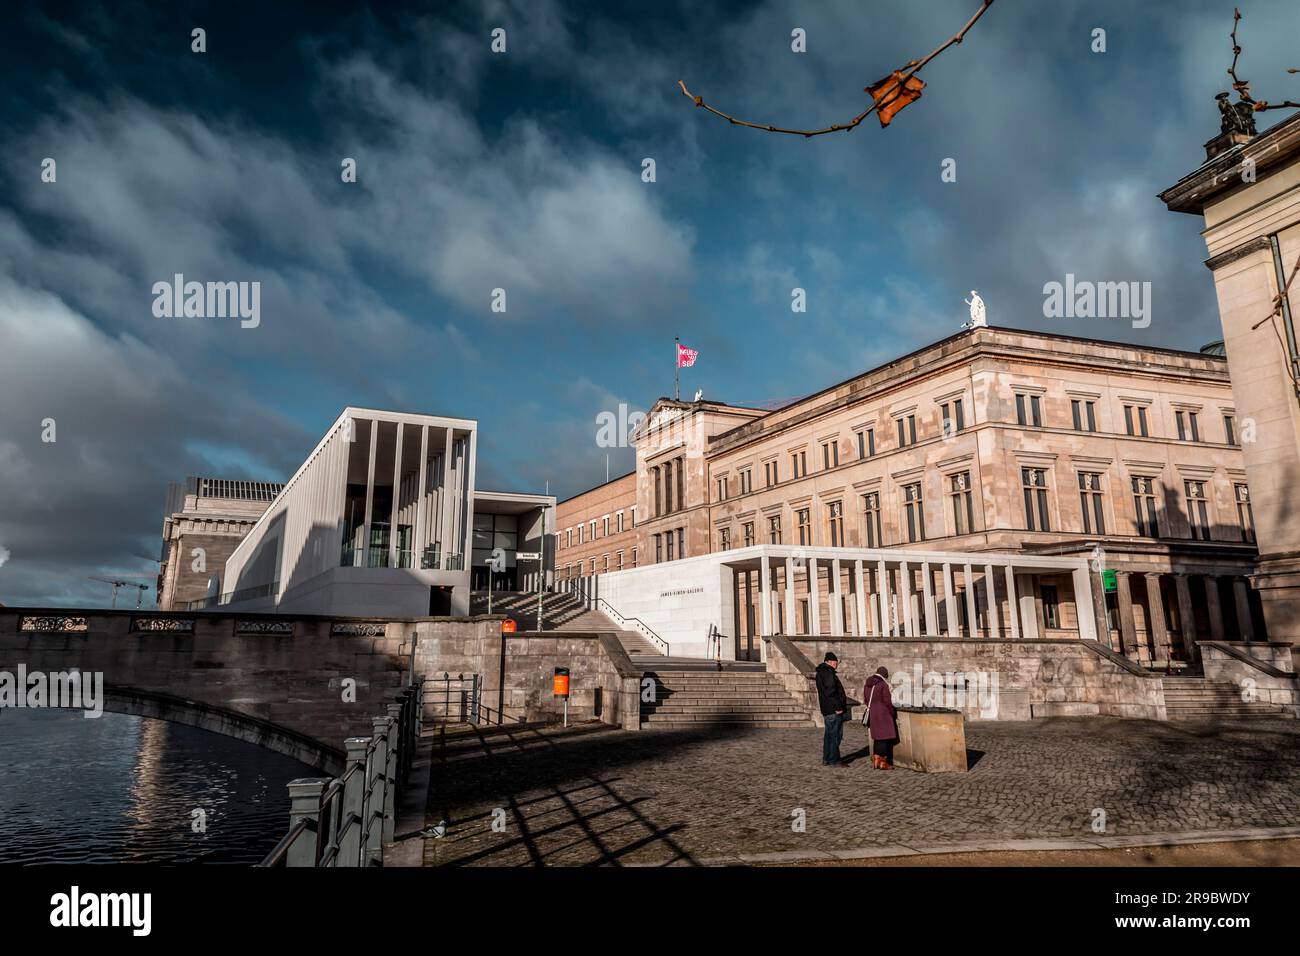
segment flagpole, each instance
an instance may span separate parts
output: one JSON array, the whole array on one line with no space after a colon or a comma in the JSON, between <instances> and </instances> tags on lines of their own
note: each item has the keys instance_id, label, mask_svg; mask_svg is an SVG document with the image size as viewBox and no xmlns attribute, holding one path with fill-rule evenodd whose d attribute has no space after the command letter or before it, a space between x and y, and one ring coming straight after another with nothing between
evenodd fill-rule
<instances>
[{"instance_id":1,"label":"flagpole","mask_svg":"<svg viewBox=\"0 0 1300 956\"><path fill-rule=\"evenodd\" d=\"M675 379L674 400L680 400L680 389L679 385L680 375L680 350L679 337L675 337L674 359L675 371Z\"/></svg>"}]
</instances>

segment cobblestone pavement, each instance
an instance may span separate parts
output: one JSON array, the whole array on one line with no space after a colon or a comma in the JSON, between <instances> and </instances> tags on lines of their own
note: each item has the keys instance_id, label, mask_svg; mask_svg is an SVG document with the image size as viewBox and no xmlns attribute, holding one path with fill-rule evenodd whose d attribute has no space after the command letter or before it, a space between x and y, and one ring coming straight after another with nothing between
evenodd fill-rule
<instances>
[{"instance_id":1,"label":"cobblestone pavement","mask_svg":"<svg viewBox=\"0 0 1300 956\"><path fill-rule=\"evenodd\" d=\"M427 823L447 822L446 836L425 840L424 864L498 865L683 864L762 853L828 851L887 845L1093 836L1094 808L1105 810L1108 835L1286 826L1300 824L1300 720L1250 720L1211 725L1081 718L967 725L965 737L973 766L965 775L874 771L865 752L865 731L855 724L846 730L843 753L853 761L845 770L820 766L821 729L722 732L624 731L586 727L559 733L516 731L495 735L474 732L435 751ZM806 832L793 830L797 809L805 812Z\"/></svg>"}]
</instances>

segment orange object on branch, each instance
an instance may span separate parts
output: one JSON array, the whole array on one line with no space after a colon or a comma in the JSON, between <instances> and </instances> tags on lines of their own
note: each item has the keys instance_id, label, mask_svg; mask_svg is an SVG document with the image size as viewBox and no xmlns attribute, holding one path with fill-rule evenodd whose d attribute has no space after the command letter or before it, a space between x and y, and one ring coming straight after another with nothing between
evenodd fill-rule
<instances>
[{"instance_id":1,"label":"orange object on branch","mask_svg":"<svg viewBox=\"0 0 1300 956\"><path fill-rule=\"evenodd\" d=\"M903 72L895 70L884 79L865 89L872 97L876 105L876 114L882 127L888 126L895 114L908 105L921 97L925 84L918 76L911 75L904 78Z\"/></svg>"}]
</instances>

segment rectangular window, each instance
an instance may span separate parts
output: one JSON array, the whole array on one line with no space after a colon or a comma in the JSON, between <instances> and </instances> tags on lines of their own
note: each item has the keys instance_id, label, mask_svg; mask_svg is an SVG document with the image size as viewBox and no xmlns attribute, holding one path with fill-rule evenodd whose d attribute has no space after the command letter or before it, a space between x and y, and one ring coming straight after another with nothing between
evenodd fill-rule
<instances>
[{"instance_id":1,"label":"rectangular window","mask_svg":"<svg viewBox=\"0 0 1300 956\"><path fill-rule=\"evenodd\" d=\"M675 537L672 531L665 532L666 546L666 557L668 562L673 562L675 553L674 549L675 543Z\"/></svg>"},{"instance_id":2,"label":"rectangular window","mask_svg":"<svg viewBox=\"0 0 1300 956\"><path fill-rule=\"evenodd\" d=\"M747 494L752 491L752 471L747 468L740 472L740 490L741 494Z\"/></svg>"},{"instance_id":3,"label":"rectangular window","mask_svg":"<svg viewBox=\"0 0 1300 956\"><path fill-rule=\"evenodd\" d=\"M684 539L684 528L678 528L676 532L677 536L677 550L679 558L686 558L686 553Z\"/></svg>"},{"instance_id":4,"label":"rectangular window","mask_svg":"<svg viewBox=\"0 0 1300 956\"><path fill-rule=\"evenodd\" d=\"M620 550L617 554L617 570L623 570L624 566L624 552Z\"/></svg>"},{"instance_id":5,"label":"rectangular window","mask_svg":"<svg viewBox=\"0 0 1300 956\"><path fill-rule=\"evenodd\" d=\"M960 431L965 428L963 399L957 399L949 403L942 403L941 408L942 427L944 436L948 436Z\"/></svg>"},{"instance_id":6,"label":"rectangular window","mask_svg":"<svg viewBox=\"0 0 1300 956\"><path fill-rule=\"evenodd\" d=\"M803 477L807 474L806 455L806 451L802 450L791 454L792 465L792 472L793 478L797 479Z\"/></svg>"},{"instance_id":7,"label":"rectangular window","mask_svg":"<svg viewBox=\"0 0 1300 956\"><path fill-rule=\"evenodd\" d=\"M1044 469L1030 468L1022 468L1022 486L1027 530L1047 532L1051 530L1049 517L1046 473Z\"/></svg>"},{"instance_id":8,"label":"rectangular window","mask_svg":"<svg viewBox=\"0 0 1300 956\"><path fill-rule=\"evenodd\" d=\"M862 495L865 535L865 547L870 548L883 547L884 541L881 532L880 497L878 492L872 492Z\"/></svg>"},{"instance_id":9,"label":"rectangular window","mask_svg":"<svg viewBox=\"0 0 1300 956\"><path fill-rule=\"evenodd\" d=\"M659 534L653 535L655 550L655 562L660 564L663 560L663 536Z\"/></svg>"},{"instance_id":10,"label":"rectangular window","mask_svg":"<svg viewBox=\"0 0 1300 956\"><path fill-rule=\"evenodd\" d=\"M1200 480L1185 480L1185 491L1189 523L1193 539L1210 540L1211 531L1208 512L1208 502L1206 498L1205 482Z\"/></svg>"},{"instance_id":11,"label":"rectangular window","mask_svg":"<svg viewBox=\"0 0 1300 956\"><path fill-rule=\"evenodd\" d=\"M962 535L974 532L973 502L969 471L950 476L950 495L955 535Z\"/></svg>"},{"instance_id":12,"label":"rectangular window","mask_svg":"<svg viewBox=\"0 0 1300 956\"><path fill-rule=\"evenodd\" d=\"M617 533L622 533L624 530L624 511L620 511L616 513L616 529Z\"/></svg>"},{"instance_id":13,"label":"rectangular window","mask_svg":"<svg viewBox=\"0 0 1300 956\"><path fill-rule=\"evenodd\" d=\"M592 575L596 574L596 558L592 557L590 560L590 572Z\"/></svg>"},{"instance_id":14,"label":"rectangular window","mask_svg":"<svg viewBox=\"0 0 1300 956\"><path fill-rule=\"evenodd\" d=\"M839 462L838 449L838 442L834 440L822 445L823 457L823 468L826 470L838 466Z\"/></svg>"},{"instance_id":15,"label":"rectangular window","mask_svg":"<svg viewBox=\"0 0 1300 956\"><path fill-rule=\"evenodd\" d=\"M1159 537L1154 482L1152 478L1141 476L1133 476L1131 480L1134 502L1137 531L1138 536L1155 538Z\"/></svg>"},{"instance_id":16,"label":"rectangular window","mask_svg":"<svg viewBox=\"0 0 1300 956\"><path fill-rule=\"evenodd\" d=\"M778 462L774 460L764 463L766 485L769 487L776 485L779 481L778 468Z\"/></svg>"},{"instance_id":17,"label":"rectangular window","mask_svg":"<svg viewBox=\"0 0 1300 956\"><path fill-rule=\"evenodd\" d=\"M579 525L577 529L578 533L578 544L581 545L584 541L584 526Z\"/></svg>"},{"instance_id":18,"label":"rectangular window","mask_svg":"<svg viewBox=\"0 0 1300 956\"><path fill-rule=\"evenodd\" d=\"M914 414L910 414L905 417L896 418L896 423L898 438L898 446L902 448L915 443L917 439L915 416Z\"/></svg>"},{"instance_id":19,"label":"rectangular window","mask_svg":"<svg viewBox=\"0 0 1300 956\"><path fill-rule=\"evenodd\" d=\"M684 470L684 459L680 458L677 461L675 470L677 490L677 509L680 510L685 507Z\"/></svg>"},{"instance_id":20,"label":"rectangular window","mask_svg":"<svg viewBox=\"0 0 1300 956\"><path fill-rule=\"evenodd\" d=\"M1126 433L1131 436L1149 437L1147 409L1145 405L1139 405L1125 404L1124 409Z\"/></svg>"},{"instance_id":21,"label":"rectangular window","mask_svg":"<svg viewBox=\"0 0 1300 956\"><path fill-rule=\"evenodd\" d=\"M727 476L722 476L717 479L717 499L719 502L727 500Z\"/></svg>"},{"instance_id":22,"label":"rectangular window","mask_svg":"<svg viewBox=\"0 0 1300 956\"><path fill-rule=\"evenodd\" d=\"M1017 393L1016 398L1017 422L1022 426L1042 427L1041 396Z\"/></svg>"},{"instance_id":23,"label":"rectangular window","mask_svg":"<svg viewBox=\"0 0 1300 956\"><path fill-rule=\"evenodd\" d=\"M720 550L724 551L729 550L731 545L729 528L722 528L719 533L720 537Z\"/></svg>"},{"instance_id":24,"label":"rectangular window","mask_svg":"<svg viewBox=\"0 0 1300 956\"><path fill-rule=\"evenodd\" d=\"M571 528L566 531L566 547L571 547L573 543L573 529Z\"/></svg>"},{"instance_id":25,"label":"rectangular window","mask_svg":"<svg viewBox=\"0 0 1300 956\"><path fill-rule=\"evenodd\" d=\"M750 522L742 524L743 546L748 547L755 544L754 535L754 524Z\"/></svg>"},{"instance_id":26,"label":"rectangular window","mask_svg":"<svg viewBox=\"0 0 1300 956\"><path fill-rule=\"evenodd\" d=\"M662 481L661 470L658 466L653 469L654 475L654 515L657 516L661 514L661 499Z\"/></svg>"},{"instance_id":27,"label":"rectangular window","mask_svg":"<svg viewBox=\"0 0 1300 956\"><path fill-rule=\"evenodd\" d=\"M1174 410L1179 440L1185 441L1189 440L1196 442L1200 440L1197 413L1191 410Z\"/></svg>"},{"instance_id":28,"label":"rectangular window","mask_svg":"<svg viewBox=\"0 0 1300 956\"><path fill-rule=\"evenodd\" d=\"M610 557L607 553L603 557L603 572L608 573L609 569Z\"/></svg>"},{"instance_id":29,"label":"rectangular window","mask_svg":"<svg viewBox=\"0 0 1300 956\"><path fill-rule=\"evenodd\" d=\"M589 540L594 541L596 540L596 522L594 518L589 521Z\"/></svg>"},{"instance_id":30,"label":"rectangular window","mask_svg":"<svg viewBox=\"0 0 1300 956\"><path fill-rule=\"evenodd\" d=\"M861 460L875 455L875 443L874 428L869 428L857 433L859 456Z\"/></svg>"},{"instance_id":31,"label":"rectangular window","mask_svg":"<svg viewBox=\"0 0 1300 956\"><path fill-rule=\"evenodd\" d=\"M662 467L664 471L665 498L664 507L665 513L670 514L674 511L673 500L673 462L665 462Z\"/></svg>"},{"instance_id":32,"label":"rectangular window","mask_svg":"<svg viewBox=\"0 0 1300 956\"><path fill-rule=\"evenodd\" d=\"M1093 432L1097 431L1096 420L1096 401L1089 400L1073 399L1071 405L1073 426L1076 431L1084 431Z\"/></svg>"},{"instance_id":33,"label":"rectangular window","mask_svg":"<svg viewBox=\"0 0 1300 956\"><path fill-rule=\"evenodd\" d=\"M1240 528L1243 542L1253 543L1256 539L1253 518L1253 513L1250 500L1248 486L1244 484L1234 484L1234 495L1236 502Z\"/></svg>"},{"instance_id":34,"label":"rectangular window","mask_svg":"<svg viewBox=\"0 0 1300 956\"><path fill-rule=\"evenodd\" d=\"M633 548L631 552L631 565L634 569L638 564L638 548Z\"/></svg>"},{"instance_id":35,"label":"rectangular window","mask_svg":"<svg viewBox=\"0 0 1300 956\"><path fill-rule=\"evenodd\" d=\"M835 548L844 546L842 502L831 502L828 506L828 519L830 538L830 545Z\"/></svg>"},{"instance_id":36,"label":"rectangular window","mask_svg":"<svg viewBox=\"0 0 1300 956\"><path fill-rule=\"evenodd\" d=\"M1226 443L1230 445L1237 445L1235 426L1235 417L1226 413L1223 417L1225 437Z\"/></svg>"},{"instance_id":37,"label":"rectangular window","mask_svg":"<svg viewBox=\"0 0 1300 956\"><path fill-rule=\"evenodd\" d=\"M808 509L799 509L796 513L799 545L809 545L812 543L811 538L811 532L809 516L810 513Z\"/></svg>"},{"instance_id":38,"label":"rectangular window","mask_svg":"<svg viewBox=\"0 0 1300 956\"><path fill-rule=\"evenodd\" d=\"M1050 629L1060 629L1060 619L1059 598L1057 586L1051 585L1043 585L1041 591L1045 628Z\"/></svg>"},{"instance_id":39,"label":"rectangular window","mask_svg":"<svg viewBox=\"0 0 1300 956\"><path fill-rule=\"evenodd\" d=\"M610 520L609 516L603 516L602 521L602 537L608 537L610 533Z\"/></svg>"},{"instance_id":40,"label":"rectangular window","mask_svg":"<svg viewBox=\"0 0 1300 956\"><path fill-rule=\"evenodd\" d=\"M769 528L769 542L772 544L781 544L781 517L779 515L768 518Z\"/></svg>"},{"instance_id":41,"label":"rectangular window","mask_svg":"<svg viewBox=\"0 0 1300 956\"><path fill-rule=\"evenodd\" d=\"M1100 473L1088 473L1080 472L1078 476L1080 502L1084 534L1105 535L1104 507Z\"/></svg>"},{"instance_id":42,"label":"rectangular window","mask_svg":"<svg viewBox=\"0 0 1300 956\"><path fill-rule=\"evenodd\" d=\"M922 486L920 482L904 485L904 499L905 523L908 530L908 542L926 541L923 503Z\"/></svg>"}]
</instances>

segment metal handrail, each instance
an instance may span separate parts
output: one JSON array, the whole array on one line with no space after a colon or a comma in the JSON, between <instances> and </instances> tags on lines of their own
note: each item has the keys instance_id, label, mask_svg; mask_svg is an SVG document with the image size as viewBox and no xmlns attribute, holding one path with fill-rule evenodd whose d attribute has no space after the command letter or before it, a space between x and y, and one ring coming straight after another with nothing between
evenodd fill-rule
<instances>
[{"instance_id":1,"label":"metal handrail","mask_svg":"<svg viewBox=\"0 0 1300 956\"><path fill-rule=\"evenodd\" d=\"M664 656L670 656L670 645L651 628L638 618L634 617L626 617L619 612L605 598L597 597L594 600L599 610L601 606L620 624L632 623L639 627L646 636L662 647ZM580 583L575 589L587 602L592 600Z\"/></svg>"}]
</instances>

